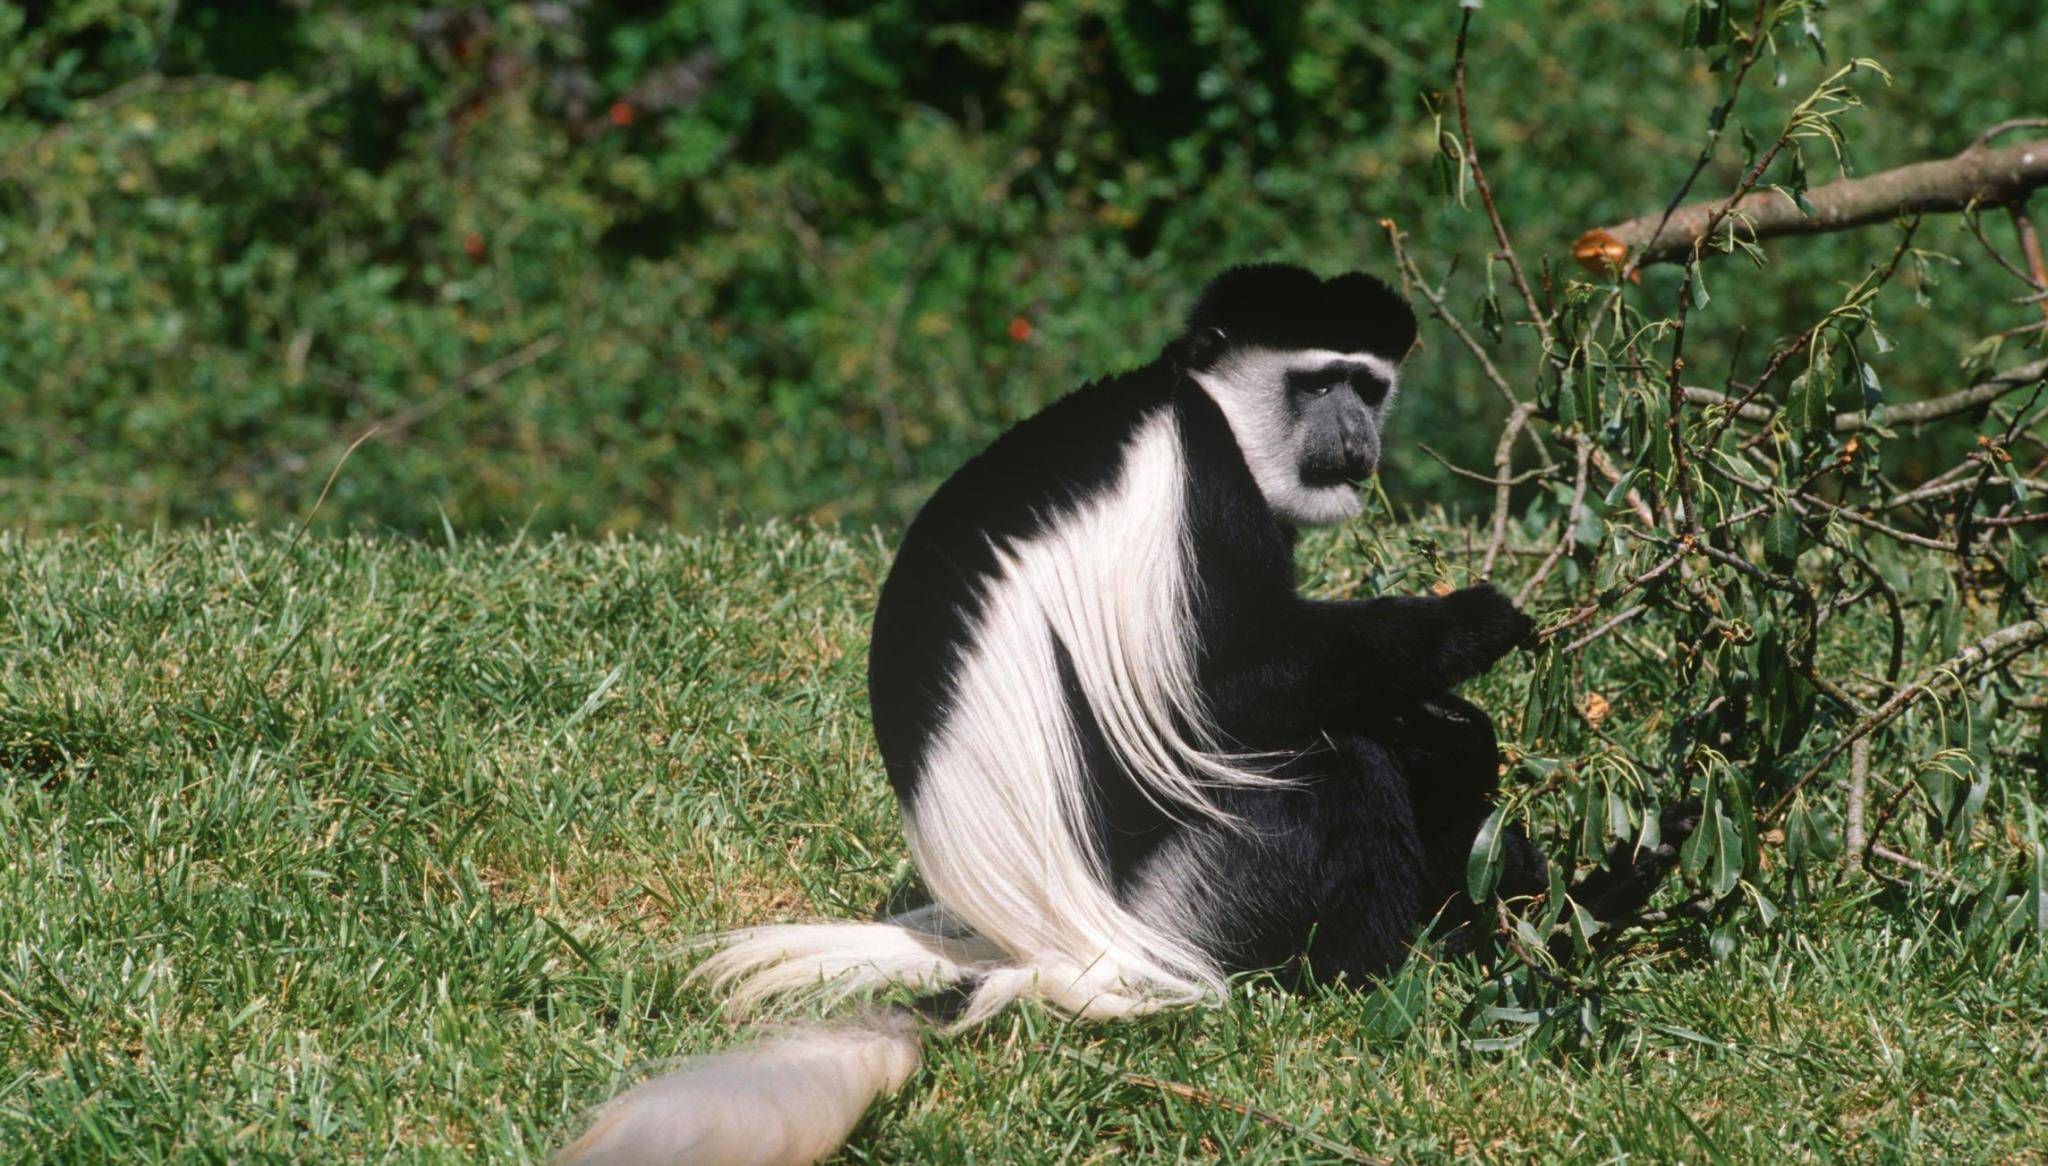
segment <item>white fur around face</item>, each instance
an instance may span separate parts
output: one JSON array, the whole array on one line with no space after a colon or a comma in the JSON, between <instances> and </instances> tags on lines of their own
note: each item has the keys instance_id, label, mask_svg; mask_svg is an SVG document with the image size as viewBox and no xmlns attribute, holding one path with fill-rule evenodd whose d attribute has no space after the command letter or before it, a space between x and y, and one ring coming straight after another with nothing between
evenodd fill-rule
<instances>
[{"instance_id":1,"label":"white fur around face","mask_svg":"<svg viewBox=\"0 0 2048 1166\"><path fill-rule=\"evenodd\" d=\"M1314 486L1303 481L1299 472L1296 443L1284 406L1285 380L1289 372L1324 368L1333 363L1364 365L1388 383L1390 389L1381 403L1373 408L1376 424L1385 418L1398 386L1395 363L1370 353L1347 353L1330 350L1279 350L1252 348L1237 350L1213 368L1192 375L1223 412L1244 457L1270 508L1285 520L1302 525L1330 525L1355 518L1363 507L1358 488L1345 484Z\"/></svg>"}]
</instances>

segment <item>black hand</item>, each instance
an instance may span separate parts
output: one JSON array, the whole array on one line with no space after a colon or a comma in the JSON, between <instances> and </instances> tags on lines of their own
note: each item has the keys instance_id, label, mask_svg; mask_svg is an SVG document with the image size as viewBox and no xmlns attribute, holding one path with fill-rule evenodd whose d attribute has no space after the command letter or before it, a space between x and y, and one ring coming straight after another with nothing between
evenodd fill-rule
<instances>
[{"instance_id":1,"label":"black hand","mask_svg":"<svg viewBox=\"0 0 2048 1166\"><path fill-rule=\"evenodd\" d=\"M1489 583L1458 590L1443 598L1444 633L1438 651L1437 666L1448 682L1455 683L1479 675L1510 650L1530 639L1535 622L1518 609L1506 594Z\"/></svg>"}]
</instances>

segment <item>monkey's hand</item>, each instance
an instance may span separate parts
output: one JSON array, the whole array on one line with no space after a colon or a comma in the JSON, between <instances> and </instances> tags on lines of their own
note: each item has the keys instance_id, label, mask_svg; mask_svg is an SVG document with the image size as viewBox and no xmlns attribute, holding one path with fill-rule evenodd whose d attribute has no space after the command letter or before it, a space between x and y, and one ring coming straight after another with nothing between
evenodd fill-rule
<instances>
[{"instance_id":1,"label":"monkey's hand","mask_svg":"<svg viewBox=\"0 0 2048 1166\"><path fill-rule=\"evenodd\" d=\"M1698 825L1702 812L1701 802L1688 798L1664 809L1660 817L1660 840L1657 846L1638 849L1629 843L1616 843L1609 851L1604 865L1573 885L1567 894L1600 921L1611 923L1625 922L1642 910L1659 884L1679 860L1679 851Z\"/></svg>"},{"instance_id":2,"label":"monkey's hand","mask_svg":"<svg viewBox=\"0 0 2048 1166\"><path fill-rule=\"evenodd\" d=\"M1534 621L1517 608L1506 594L1491 584L1480 584L1453 592L1441 598L1442 630L1433 663L1445 688L1480 675L1509 651L1529 640L1535 628Z\"/></svg>"}]
</instances>

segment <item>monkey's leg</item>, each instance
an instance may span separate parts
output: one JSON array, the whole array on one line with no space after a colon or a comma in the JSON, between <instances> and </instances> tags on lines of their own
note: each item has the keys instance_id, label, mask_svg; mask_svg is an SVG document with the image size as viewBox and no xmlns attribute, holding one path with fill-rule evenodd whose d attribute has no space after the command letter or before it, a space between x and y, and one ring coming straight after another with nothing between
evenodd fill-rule
<instances>
[{"instance_id":1,"label":"monkey's leg","mask_svg":"<svg viewBox=\"0 0 2048 1166\"><path fill-rule=\"evenodd\" d=\"M1467 867L1479 828L1493 809L1501 760L1491 721L1482 710L1455 696L1438 693L1392 711L1382 732L1407 785L1427 856L1430 899L1439 907L1442 932L1491 928L1490 905L1472 904L1467 893ZM1516 822L1504 831L1502 867L1494 893L1502 899L1540 894L1548 887L1549 862Z\"/></svg>"},{"instance_id":2,"label":"monkey's leg","mask_svg":"<svg viewBox=\"0 0 2048 1166\"><path fill-rule=\"evenodd\" d=\"M1405 785L1385 748L1369 738L1331 735L1304 746L1281 769L1289 784L1275 788L1227 790L1218 796L1222 807L1238 819L1234 824L1196 827L1192 867L1203 872L1199 892L1188 898L1210 949L1229 972L1287 967L1307 970L1317 981L1342 977L1354 983L1384 974L1404 961L1431 908L1425 899L1427 863ZM1142 872L1134 897L1145 899L1147 886L1175 886L1173 871Z\"/></svg>"}]
</instances>

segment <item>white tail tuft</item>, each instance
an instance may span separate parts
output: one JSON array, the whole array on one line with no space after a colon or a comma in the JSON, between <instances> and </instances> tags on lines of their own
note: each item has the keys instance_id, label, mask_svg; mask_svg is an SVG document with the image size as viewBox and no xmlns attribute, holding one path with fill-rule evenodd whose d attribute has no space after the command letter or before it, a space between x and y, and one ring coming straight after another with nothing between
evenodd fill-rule
<instances>
[{"instance_id":1,"label":"white tail tuft","mask_svg":"<svg viewBox=\"0 0 2048 1166\"><path fill-rule=\"evenodd\" d=\"M980 976L1011 962L999 946L970 932L931 906L878 923L839 923L772 925L709 936L697 943L718 950L691 973L728 995L728 1007L737 1015L749 1014L771 998L804 997L830 1006L856 994L897 985L930 992Z\"/></svg>"},{"instance_id":2,"label":"white tail tuft","mask_svg":"<svg viewBox=\"0 0 2048 1166\"><path fill-rule=\"evenodd\" d=\"M846 1139L875 1098L898 1089L920 1062L915 1020L904 1012L876 1016L857 1026L802 1029L726 1053L692 1060L679 1070L640 1085L604 1106L587 1133L557 1155L555 1166L801 1166L827 1156Z\"/></svg>"}]
</instances>

